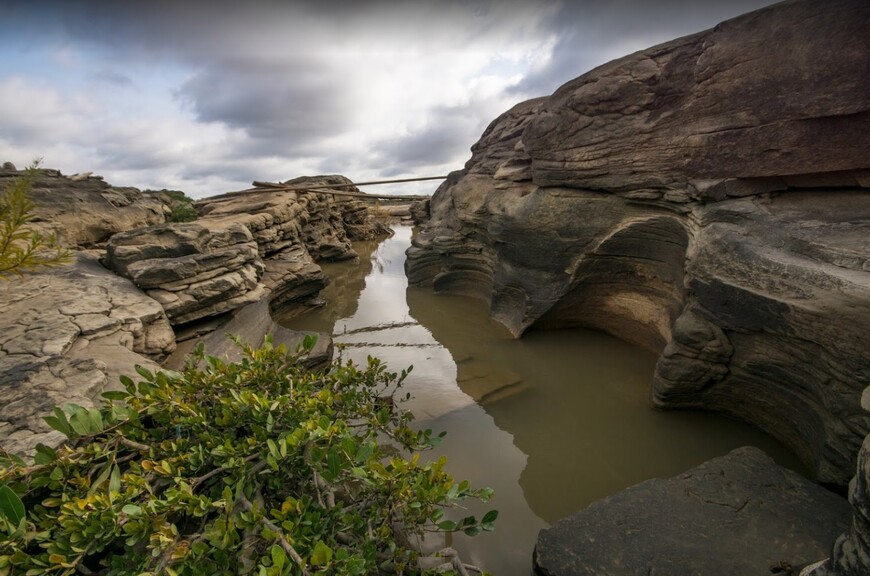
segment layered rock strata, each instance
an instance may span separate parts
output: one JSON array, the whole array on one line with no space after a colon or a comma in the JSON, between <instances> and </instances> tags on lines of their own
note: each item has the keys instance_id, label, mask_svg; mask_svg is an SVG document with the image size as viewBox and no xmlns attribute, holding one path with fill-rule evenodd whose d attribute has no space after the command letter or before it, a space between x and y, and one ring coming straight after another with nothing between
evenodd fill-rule
<instances>
[{"instance_id":1,"label":"layered rock strata","mask_svg":"<svg viewBox=\"0 0 870 576\"><path fill-rule=\"evenodd\" d=\"M786 1L723 23L715 28L639 52L600 67L562 86L552 96L520 103L493 122L472 149L472 159L441 186L430 202L431 218L408 251L407 272L411 283L432 284L437 291L471 294L489 302L491 314L519 336L529 329L571 326L599 328L661 354L653 379L653 402L660 407L712 408L755 423L793 448L820 481L844 486L855 473L859 450L870 429L870 416L859 401L870 380L870 233L870 4L859 0L823 2ZM870 572L866 482L867 443L852 491L856 527L840 540L827 569L850 575Z\"/></svg>"},{"instance_id":2,"label":"layered rock strata","mask_svg":"<svg viewBox=\"0 0 870 576\"><path fill-rule=\"evenodd\" d=\"M225 223L209 226L198 223L183 223L143 228L115 235L108 242L105 262L108 268L129 279L162 305L172 324L182 324L208 316L222 313L259 300L265 295L265 288L259 281L265 269L258 253L258 248L248 228L238 223Z\"/></svg>"},{"instance_id":3,"label":"layered rock strata","mask_svg":"<svg viewBox=\"0 0 870 576\"><path fill-rule=\"evenodd\" d=\"M284 184L300 190L271 190L226 195L197 202L197 209L201 216L195 223L167 224L114 236L108 244L106 263L111 269L128 278L163 305L171 322L180 325L238 309L267 297L275 309L304 306L326 285L326 279L316 262L355 258L350 239L370 238L380 231L371 221L366 204L353 198L303 190L309 186L349 185L350 181L340 175L293 179Z\"/></svg>"}]
</instances>

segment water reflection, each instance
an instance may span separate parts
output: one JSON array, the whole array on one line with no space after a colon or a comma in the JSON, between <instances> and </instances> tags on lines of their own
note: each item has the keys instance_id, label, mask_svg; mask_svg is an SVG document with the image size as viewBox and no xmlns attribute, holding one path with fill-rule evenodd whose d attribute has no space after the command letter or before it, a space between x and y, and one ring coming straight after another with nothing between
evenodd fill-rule
<instances>
[{"instance_id":1,"label":"water reflection","mask_svg":"<svg viewBox=\"0 0 870 576\"><path fill-rule=\"evenodd\" d=\"M532 333L518 341L488 317L484 304L467 298L432 294L430 289L408 288L403 272L404 252L410 242L411 228L399 226L394 237L381 243L361 243L354 246L367 266L338 263L323 267L332 281L323 294L330 304L325 308L285 322L290 328L331 332L346 347L342 354L361 363L370 353L386 361L394 371L413 364L414 369L407 385L414 398L406 406L416 414L419 426L449 431L438 452L447 455L453 475L496 490L496 500L471 510L478 515L493 507L501 511L496 531L469 539L459 535L452 543L468 559L499 575L529 574L535 537L542 527L602 497L648 478L670 476L743 444L757 445L786 465L797 466L795 459L776 441L741 423L708 414L653 411L647 399L655 358L647 352L600 333L579 330Z\"/></svg>"}]
</instances>

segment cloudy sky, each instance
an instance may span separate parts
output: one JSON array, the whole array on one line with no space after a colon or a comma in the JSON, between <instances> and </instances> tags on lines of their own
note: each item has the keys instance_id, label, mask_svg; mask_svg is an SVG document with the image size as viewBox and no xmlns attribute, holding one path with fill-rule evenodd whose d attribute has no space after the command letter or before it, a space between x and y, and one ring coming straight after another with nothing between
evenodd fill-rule
<instances>
[{"instance_id":1,"label":"cloudy sky","mask_svg":"<svg viewBox=\"0 0 870 576\"><path fill-rule=\"evenodd\" d=\"M115 185L180 189L196 197L249 187L251 180L284 180L303 175L339 173L358 181L443 174L463 166L471 147L491 120L518 101L552 93L559 85L609 60L676 37L706 29L727 18L770 4L772 0L537 0L321 1L316 2L215 0L205 2L150 0L76 1L0 0L0 160L23 166L38 157L67 174L93 170ZM438 183L376 188L385 193L430 193Z\"/></svg>"}]
</instances>

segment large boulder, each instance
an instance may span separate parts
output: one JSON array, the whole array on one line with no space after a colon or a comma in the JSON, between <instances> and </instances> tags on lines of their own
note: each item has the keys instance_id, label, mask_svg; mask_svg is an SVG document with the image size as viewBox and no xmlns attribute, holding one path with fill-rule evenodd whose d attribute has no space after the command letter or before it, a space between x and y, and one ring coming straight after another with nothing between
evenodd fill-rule
<instances>
[{"instance_id":1,"label":"large boulder","mask_svg":"<svg viewBox=\"0 0 870 576\"><path fill-rule=\"evenodd\" d=\"M850 507L844 499L781 467L758 449L745 447L707 462L674 478L649 480L592 504L540 533L534 554L535 572L541 576L643 576L650 574L665 574L669 576L695 576L701 574L741 575L790 574L826 555L831 541L849 525Z\"/></svg>"}]
</instances>

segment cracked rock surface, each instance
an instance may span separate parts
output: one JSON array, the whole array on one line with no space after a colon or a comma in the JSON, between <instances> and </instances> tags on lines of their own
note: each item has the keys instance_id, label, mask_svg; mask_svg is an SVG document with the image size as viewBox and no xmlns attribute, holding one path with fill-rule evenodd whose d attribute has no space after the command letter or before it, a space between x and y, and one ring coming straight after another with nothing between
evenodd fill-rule
<instances>
[{"instance_id":1,"label":"cracked rock surface","mask_svg":"<svg viewBox=\"0 0 870 576\"><path fill-rule=\"evenodd\" d=\"M57 269L0 281L0 394L4 400L0 415L0 445L9 452L30 455L38 442L56 446L65 438L47 426L41 419L56 405L68 402L90 407L103 391L119 386L118 376L132 373L135 363L153 367L175 349L175 337L160 304L144 294L129 281L113 274L100 265L95 253L77 252L74 263Z\"/></svg>"},{"instance_id":2,"label":"cracked rock surface","mask_svg":"<svg viewBox=\"0 0 870 576\"><path fill-rule=\"evenodd\" d=\"M634 486L602 500L542 531L535 550L535 572L542 576L646 576L653 573L674 576L696 576L700 574L769 575L773 566L800 568L828 554L830 543L849 525L850 508L844 499L781 467L757 448L743 447L672 478L651 480Z\"/></svg>"}]
</instances>

